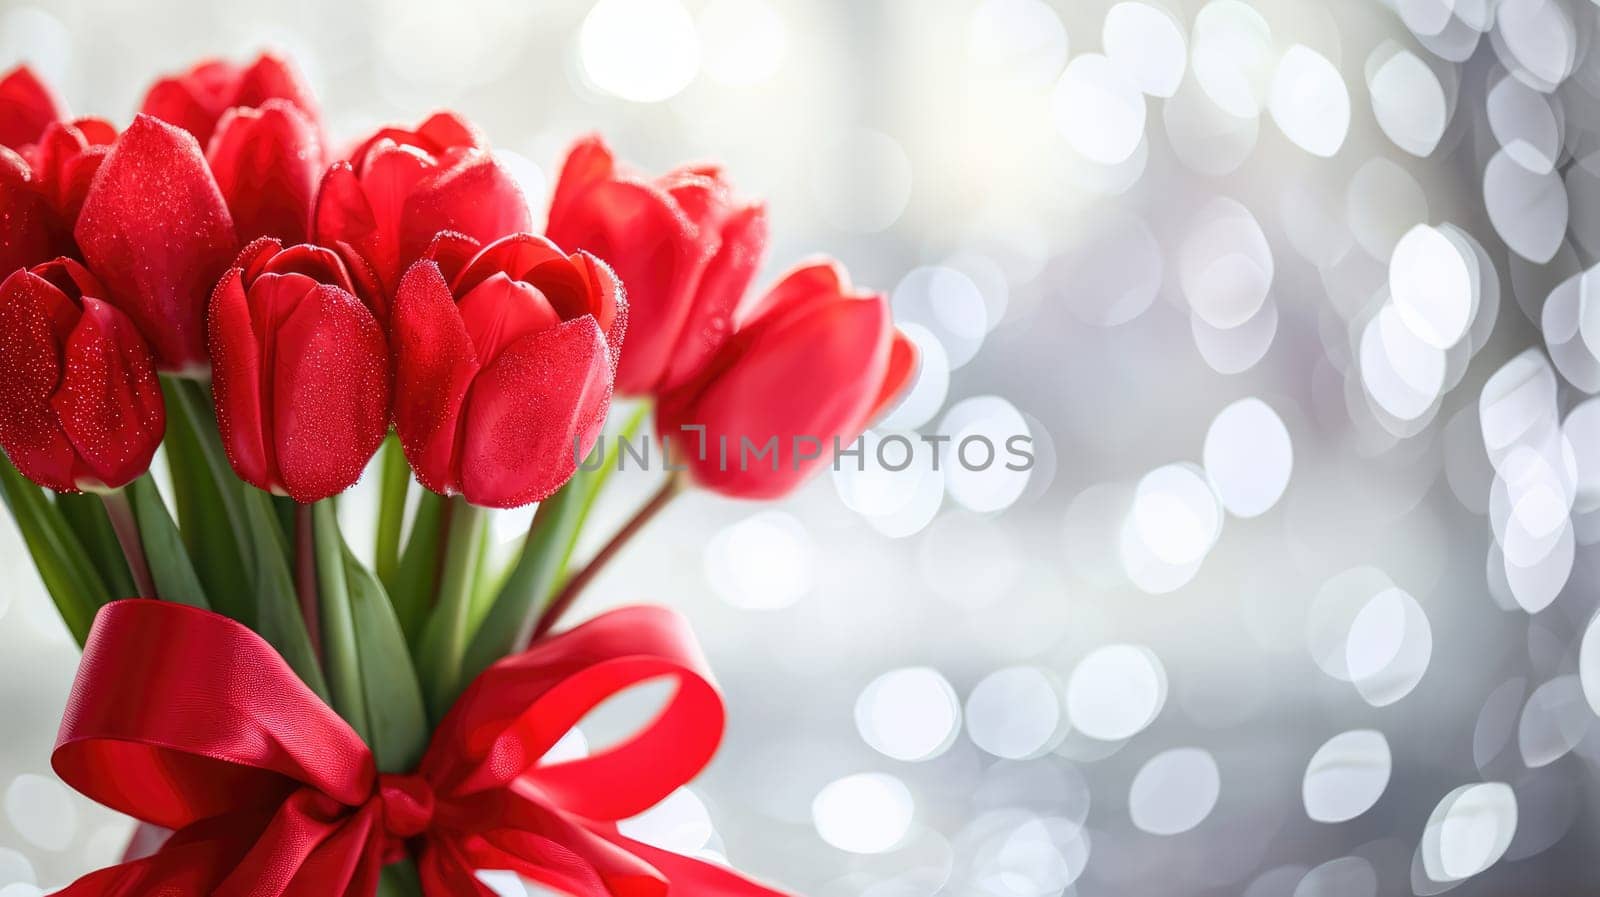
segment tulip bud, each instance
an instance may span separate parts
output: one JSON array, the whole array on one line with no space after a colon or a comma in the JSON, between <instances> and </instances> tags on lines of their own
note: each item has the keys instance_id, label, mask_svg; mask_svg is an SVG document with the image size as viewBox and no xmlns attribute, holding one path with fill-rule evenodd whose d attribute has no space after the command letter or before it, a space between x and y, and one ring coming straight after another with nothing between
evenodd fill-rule
<instances>
[{"instance_id":1,"label":"tulip bud","mask_svg":"<svg viewBox=\"0 0 1600 897\"><path fill-rule=\"evenodd\" d=\"M376 272L388 298L392 297L401 276L442 231L454 231L485 244L532 227L528 206L514 178L496 161L477 132L453 114L439 112L413 130L384 128L361 143L346 161L334 164L323 178L316 203L314 230L317 243L332 247L346 244L368 261ZM380 318L388 319L387 302L380 309Z\"/></svg>"},{"instance_id":2,"label":"tulip bud","mask_svg":"<svg viewBox=\"0 0 1600 897\"><path fill-rule=\"evenodd\" d=\"M37 484L60 491L118 488L144 473L164 435L164 405L151 351L129 317L102 299L105 289L82 265L64 257L28 270L18 270L0 284L0 444L18 469Z\"/></svg>"},{"instance_id":3,"label":"tulip bud","mask_svg":"<svg viewBox=\"0 0 1600 897\"><path fill-rule=\"evenodd\" d=\"M37 142L48 124L65 118L64 107L49 88L26 66L18 66L0 80L0 145L19 151L25 146Z\"/></svg>"},{"instance_id":4,"label":"tulip bud","mask_svg":"<svg viewBox=\"0 0 1600 897\"><path fill-rule=\"evenodd\" d=\"M609 407L618 353L626 323L627 306L615 276L603 263L582 251L568 255L544 238L520 233L491 243L463 265L437 250L410 266L395 297L391 335L395 366L395 424L411 466L424 486L443 494L461 494L474 505L507 508L545 499L567 481L597 438Z\"/></svg>"},{"instance_id":5,"label":"tulip bud","mask_svg":"<svg viewBox=\"0 0 1600 897\"><path fill-rule=\"evenodd\" d=\"M852 289L838 264L824 261L805 264L788 274L742 317L735 333L696 380L662 398L657 411L658 431L698 485L735 498L775 499L792 491L818 466L832 458L835 447L851 444L908 384L917 362L914 344L893 328L886 296Z\"/></svg>"},{"instance_id":6,"label":"tulip bud","mask_svg":"<svg viewBox=\"0 0 1600 897\"><path fill-rule=\"evenodd\" d=\"M146 115L139 115L112 147L88 191L74 231L85 261L111 292L109 299L131 317L151 342L161 370L191 373L206 369L205 307L213 287L238 247L229 211L192 135Z\"/></svg>"},{"instance_id":7,"label":"tulip bud","mask_svg":"<svg viewBox=\"0 0 1600 897\"><path fill-rule=\"evenodd\" d=\"M631 395L662 395L693 378L730 334L733 316L758 267L767 242L767 224L764 205L737 200L718 168L708 167L681 168L652 180L620 167L600 137L581 139L569 152L553 195L547 232L557 244L588 251L611 265L627 288L634 328L617 375L617 391Z\"/></svg>"},{"instance_id":8,"label":"tulip bud","mask_svg":"<svg viewBox=\"0 0 1600 897\"><path fill-rule=\"evenodd\" d=\"M314 128L319 128L319 110L312 92L291 63L270 53L263 53L249 66L241 66L222 60L204 60L184 73L159 80L147 93L140 111L187 131L204 147L208 145L223 115L233 107L258 107L273 99L285 100L297 107Z\"/></svg>"},{"instance_id":9,"label":"tulip bud","mask_svg":"<svg viewBox=\"0 0 1600 897\"><path fill-rule=\"evenodd\" d=\"M315 125L291 102L273 99L256 108L239 106L223 114L206 156L220 191L226 200L241 243L263 236L270 236L292 245L308 240L312 205L322 171L322 152Z\"/></svg>"},{"instance_id":10,"label":"tulip bud","mask_svg":"<svg viewBox=\"0 0 1600 897\"><path fill-rule=\"evenodd\" d=\"M357 294L358 285L336 253L320 247L299 245L284 249L277 240L262 238L248 246L218 284L209 309L209 342L213 366L213 389L219 429L231 463L242 480L305 504L336 495L355 482L383 439L389 420L389 362L382 329Z\"/></svg>"}]
</instances>

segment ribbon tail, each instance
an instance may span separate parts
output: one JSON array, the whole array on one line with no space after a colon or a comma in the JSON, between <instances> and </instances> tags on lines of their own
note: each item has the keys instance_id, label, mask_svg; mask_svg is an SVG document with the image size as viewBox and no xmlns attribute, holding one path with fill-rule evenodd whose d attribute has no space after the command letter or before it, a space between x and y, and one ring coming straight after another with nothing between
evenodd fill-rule
<instances>
[{"instance_id":1,"label":"ribbon tail","mask_svg":"<svg viewBox=\"0 0 1600 897\"><path fill-rule=\"evenodd\" d=\"M96 871L80 878L55 894L59 897L146 897L157 894L167 897L208 897L226 877L249 847L259 827L236 817L223 817L195 824L173 835L160 850L149 856Z\"/></svg>"},{"instance_id":2,"label":"ribbon tail","mask_svg":"<svg viewBox=\"0 0 1600 897\"><path fill-rule=\"evenodd\" d=\"M613 833L605 833L604 837L655 867L669 882L667 897L789 897L789 895L756 882L722 865L654 847Z\"/></svg>"}]
</instances>

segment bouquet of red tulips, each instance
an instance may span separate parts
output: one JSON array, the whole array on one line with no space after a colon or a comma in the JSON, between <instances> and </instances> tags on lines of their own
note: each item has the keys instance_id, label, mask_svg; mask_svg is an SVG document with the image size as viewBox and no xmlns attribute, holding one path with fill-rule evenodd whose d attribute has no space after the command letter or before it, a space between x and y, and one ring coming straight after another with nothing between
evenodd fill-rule
<instances>
[{"instance_id":1,"label":"bouquet of red tulips","mask_svg":"<svg viewBox=\"0 0 1600 897\"><path fill-rule=\"evenodd\" d=\"M478 873L500 869L575 895L757 895L771 892L724 868L627 839L617 828L699 772L720 740L723 706L686 623L667 609L631 606L557 632L557 623L598 567L677 491L694 485L739 498L774 499L792 490L899 394L917 363L880 294L853 289L836 263L808 261L751 297L768 232L764 206L739 199L717 167L686 167L652 178L621 165L597 137L580 140L565 159L542 236L517 183L471 124L447 112L331 150L315 100L293 68L269 54L246 66L212 60L155 84L128 126L70 115L26 68L0 80L0 486L48 591L85 652L51 761L70 786L144 823L125 863L84 876L61 895L492 895ZM614 467L597 444L615 395L634 400L617 431L631 435L652 407L658 438L677 455L661 489L586 567L573 562L577 536ZM591 756L547 762L546 754L587 711L628 685L666 677L678 686L664 710L630 739ZM340 529L336 502L367 470L376 481L374 563L359 561ZM525 541L508 561L487 552L484 509L538 504Z\"/></svg>"}]
</instances>

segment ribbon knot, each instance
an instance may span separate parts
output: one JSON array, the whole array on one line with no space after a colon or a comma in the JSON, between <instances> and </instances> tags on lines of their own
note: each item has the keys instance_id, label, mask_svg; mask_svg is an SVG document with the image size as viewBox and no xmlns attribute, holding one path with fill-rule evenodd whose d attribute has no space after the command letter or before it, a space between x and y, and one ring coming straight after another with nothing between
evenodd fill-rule
<instances>
[{"instance_id":1,"label":"ribbon knot","mask_svg":"<svg viewBox=\"0 0 1600 897\"><path fill-rule=\"evenodd\" d=\"M432 823L435 809L435 796L431 786L422 776L410 775L381 774L378 779L376 799L380 802L384 830L392 838L402 840L411 838L426 832Z\"/></svg>"},{"instance_id":2,"label":"ribbon knot","mask_svg":"<svg viewBox=\"0 0 1600 897\"><path fill-rule=\"evenodd\" d=\"M686 624L669 610L643 607L619 609L494 664L470 685L435 731L414 775L380 774L373 752L347 723L303 684L277 653L255 633L227 617L176 603L129 598L101 608L88 639L51 763L64 781L100 803L175 833L151 856L93 872L57 893L57 897L117 897L160 894L175 897L374 897L382 867L403 858L413 859L423 897L493 897L475 874L482 869L507 870L573 897L783 897L724 868L632 841L615 824L655 805L700 771L715 751L724 723L722 703ZM677 684L669 704L630 738L586 757L547 765L542 757L592 709L633 684L666 678Z\"/></svg>"}]
</instances>

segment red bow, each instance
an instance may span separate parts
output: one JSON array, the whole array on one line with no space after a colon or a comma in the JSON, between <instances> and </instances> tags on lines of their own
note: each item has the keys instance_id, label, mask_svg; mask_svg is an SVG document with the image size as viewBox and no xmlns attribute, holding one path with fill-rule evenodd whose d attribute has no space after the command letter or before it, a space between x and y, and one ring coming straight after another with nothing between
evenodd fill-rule
<instances>
[{"instance_id":1,"label":"red bow","mask_svg":"<svg viewBox=\"0 0 1600 897\"><path fill-rule=\"evenodd\" d=\"M781 897L719 866L651 847L619 835L615 823L649 808L700 771L714 753L725 720L721 700L687 625L676 614L661 608L635 607L614 611L492 666L471 685L436 732L416 774L379 774L369 749L341 718L304 686L275 651L246 627L214 613L166 602L127 599L104 607L90 634L51 762L63 781L104 805L177 832L153 856L94 872L58 893L65 896L371 897L382 866L405 855L414 856L427 897L494 897L474 871L505 870L579 897ZM592 708L630 685L659 678L676 680L675 696L652 724L616 747L582 759L540 766L542 756Z\"/></svg>"}]
</instances>

